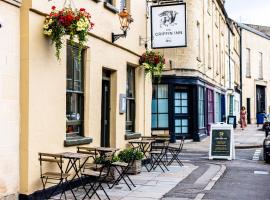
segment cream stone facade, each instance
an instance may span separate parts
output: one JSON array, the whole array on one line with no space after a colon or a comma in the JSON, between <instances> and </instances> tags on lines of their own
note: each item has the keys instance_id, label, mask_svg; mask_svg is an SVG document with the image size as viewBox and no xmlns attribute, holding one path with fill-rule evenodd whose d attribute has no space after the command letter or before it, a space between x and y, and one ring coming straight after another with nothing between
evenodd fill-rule
<instances>
[{"instance_id":1,"label":"cream stone facade","mask_svg":"<svg viewBox=\"0 0 270 200\"><path fill-rule=\"evenodd\" d=\"M71 151L76 152L76 146L64 147L69 139L66 133L66 85L67 67L66 42L61 52L61 59L59 63L55 56L55 50L49 39L42 34L42 30L45 14L49 14L52 4L61 9L65 1L53 1L49 2L42 0L25 0L22 5L21 16L21 82L21 120L20 155L21 159L20 168L20 187L19 192L22 196L31 194L38 190L42 189L41 185L38 156L38 152L49 152L53 153ZM134 20L127 32L127 38L121 38L114 43L111 42L111 33L121 33L119 20L117 15L120 1L113 1L113 6L101 1L87 0L85 1L74 1L76 8L84 8L91 13L95 26L91 32L84 54L84 132L83 137L92 140L91 146L101 146L102 98L103 76L105 68L110 74L110 103L109 107L110 123L110 139L109 143L111 147L123 148L127 145L126 120L126 114L119 113L119 106L120 94L126 94L127 86L127 65L135 69L135 127L134 131L149 136L151 132L150 120L151 108L151 81L145 78L144 72L138 65L139 56L145 49L139 46L139 36L145 36L145 26L146 20L144 15L145 1L127 1L129 11Z\"/></svg>"},{"instance_id":2,"label":"cream stone facade","mask_svg":"<svg viewBox=\"0 0 270 200\"><path fill-rule=\"evenodd\" d=\"M15 1L11 0L9 1L0 1L0 41L1 45L0 50L0 123L1 129L0 136L1 136L0 147L0 199L7 197L14 199L17 195L19 184L19 143L20 119L19 111L20 107L19 102L19 85L20 63L20 9L21 1Z\"/></svg>"},{"instance_id":3,"label":"cream stone facade","mask_svg":"<svg viewBox=\"0 0 270 200\"><path fill-rule=\"evenodd\" d=\"M247 25L243 24L238 24L241 30L242 38L242 44L241 48L242 52L242 86L243 90L242 97L243 106L247 107L248 123L256 123L256 117L257 113L263 112L268 113L270 112L270 100L269 95L270 91L269 82L270 72L269 68L270 58L270 37L267 35Z\"/></svg>"},{"instance_id":4,"label":"cream stone facade","mask_svg":"<svg viewBox=\"0 0 270 200\"><path fill-rule=\"evenodd\" d=\"M225 86L227 90L226 93L226 111L227 115L237 116L236 117L236 121L238 121L240 116L240 107L241 103L240 96L241 91L240 70L240 32L238 28L237 24L229 19L229 23L231 31L229 32L228 39L229 40L228 44L231 47L227 46L225 58L225 72L226 76Z\"/></svg>"}]
</instances>

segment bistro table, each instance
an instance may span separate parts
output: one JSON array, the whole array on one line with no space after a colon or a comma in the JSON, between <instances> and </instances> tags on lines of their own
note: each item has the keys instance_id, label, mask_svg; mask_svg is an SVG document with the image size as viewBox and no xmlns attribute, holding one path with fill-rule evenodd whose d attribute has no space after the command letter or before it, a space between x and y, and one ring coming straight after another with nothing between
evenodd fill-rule
<instances>
[{"instance_id":1,"label":"bistro table","mask_svg":"<svg viewBox=\"0 0 270 200\"><path fill-rule=\"evenodd\" d=\"M138 148L143 154L145 158L149 158L147 156L147 151L148 153L151 148L151 144L156 140L152 139L146 139L148 140L144 139L140 140L141 139L137 139L135 140L129 140L129 144L134 148Z\"/></svg>"},{"instance_id":2,"label":"bistro table","mask_svg":"<svg viewBox=\"0 0 270 200\"><path fill-rule=\"evenodd\" d=\"M110 153L114 153L119 150L119 148L105 147L95 147L98 152L99 152L101 156L106 154L107 153L112 152Z\"/></svg>"},{"instance_id":3,"label":"bistro table","mask_svg":"<svg viewBox=\"0 0 270 200\"><path fill-rule=\"evenodd\" d=\"M59 154L59 156L60 154L63 158L68 160L68 163L65 170L65 173L68 173L73 169L75 173L73 177L69 180L70 182L74 180L77 176L82 185L84 190L87 191L83 184L83 182L80 175L81 170L84 166L87 161L91 156L87 154L80 153L68 152L64 152ZM84 159L83 163L81 164L80 164L82 159ZM75 200L77 199L75 195L73 193Z\"/></svg>"}]
</instances>

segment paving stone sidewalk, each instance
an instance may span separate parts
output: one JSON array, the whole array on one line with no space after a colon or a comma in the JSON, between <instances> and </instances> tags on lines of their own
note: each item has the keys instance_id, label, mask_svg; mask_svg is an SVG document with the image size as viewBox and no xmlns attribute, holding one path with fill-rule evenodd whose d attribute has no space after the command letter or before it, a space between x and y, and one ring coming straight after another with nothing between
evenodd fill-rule
<instances>
[{"instance_id":1,"label":"paving stone sidewalk","mask_svg":"<svg viewBox=\"0 0 270 200\"><path fill-rule=\"evenodd\" d=\"M265 137L265 132L261 130L261 124L258 128L257 125L249 125L243 130L239 128L234 129L235 147L238 148L258 148L262 147L263 141ZM209 146L210 138L209 136L200 142L194 142L190 140L185 141L184 147L184 151L197 152L208 152L209 150Z\"/></svg>"},{"instance_id":2,"label":"paving stone sidewalk","mask_svg":"<svg viewBox=\"0 0 270 200\"><path fill-rule=\"evenodd\" d=\"M104 187L109 196L111 200L157 200L162 198L164 194L165 194L175 187L176 185L192 173L198 167L190 163L184 163L183 167L176 165L169 166L169 171L164 173L158 168L154 171L148 173L144 167L140 174L134 175L130 175L130 177L134 183L135 183L136 187L130 191L126 185L122 182L118 185L111 189L108 189L107 185L104 185ZM81 199L84 197L85 193L83 189L79 189L75 191L77 199ZM74 199L71 192L67 192L67 199L71 200ZM102 191L97 191L100 195L101 199L107 199ZM96 200L97 198L96 196L92 199Z\"/></svg>"}]
</instances>

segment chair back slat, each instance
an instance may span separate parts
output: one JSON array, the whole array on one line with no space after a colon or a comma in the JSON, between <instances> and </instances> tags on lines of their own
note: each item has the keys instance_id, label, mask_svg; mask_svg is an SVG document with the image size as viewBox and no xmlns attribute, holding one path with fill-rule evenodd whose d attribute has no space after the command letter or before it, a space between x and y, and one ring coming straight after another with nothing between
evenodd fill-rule
<instances>
[{"instance_id":1,"label":"chair back slat","mask_svg":"<svg viewBox=\"0 0 270 200\"><path fill-rule=\"evenodd\" d=\"M39 158L40 161L48 162L52 162L53 164L53 162L58 163L63 163L63 160L55 158Z\"/></svg>"},{"instance_id":2,"label":"chair back slat","mask_svg":"<svg viewBox=\"0 0 270 200\"><path fill-rule=\"evenodd\" d=\"M39 153L40 156L53 157L58 158L62 157L62 156L58 154L48 153Z\"/></svg>"}]
</instances>

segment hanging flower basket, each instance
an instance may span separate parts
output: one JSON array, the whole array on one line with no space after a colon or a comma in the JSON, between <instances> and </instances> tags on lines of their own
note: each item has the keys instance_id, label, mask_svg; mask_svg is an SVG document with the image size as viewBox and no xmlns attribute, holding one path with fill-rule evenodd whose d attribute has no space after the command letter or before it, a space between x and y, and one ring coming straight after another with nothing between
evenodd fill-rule
<instances>
[{"instance_id":1,"label":"hanging flower basket","mask_svg":"<svg viewBox=\"0 0 270 200\"><path fill-rule=\"evenodd\" d=\"M75 38L79 39L78 40L79 54L80 55L84 45L87 41L88 37L88 33L94 25L90 20L92 16L83 8L79 9L73 9L70 7L65 7L61 10L57 10L55 6L52 6L51 12L45 19L43 27L43 34L49 37L55 45L56 51L56 56L59 61L60 57L60 51L63 45L62 38L63 36L68 35L70 40L71 44L75 44Z\"/></svg>"},{"instance_id":2,"label":"hanging flower basket","mask_svg":"<svg viewBox=\"0 0 270 200\"><path fill-rule=\"evenodd\" d=\"M165 61L164 56L159 53L160 52L151 51L147 51L141 55L139 62L141 64L145 71L145 74L150 76L152 79L156 76L160 79L164 67Z\"/></svg>"}]
</instances>

